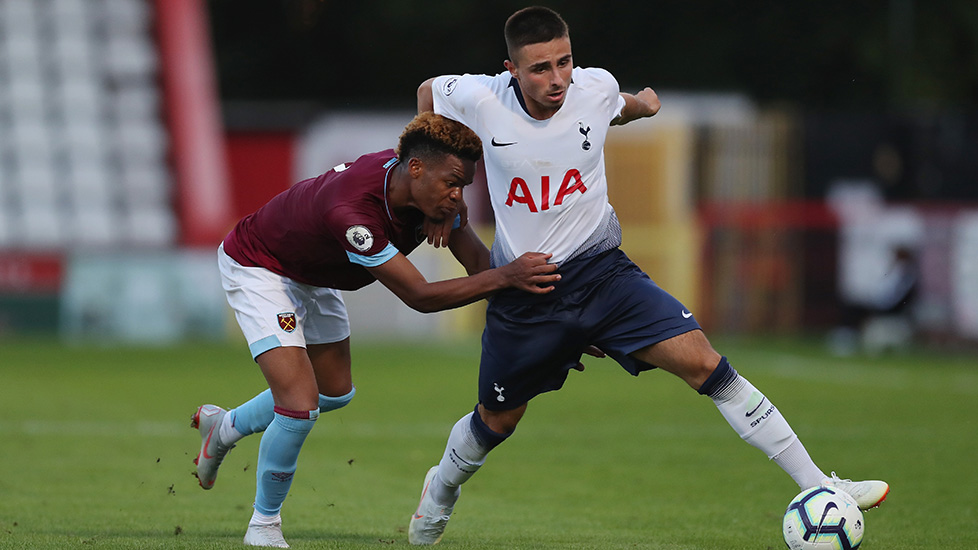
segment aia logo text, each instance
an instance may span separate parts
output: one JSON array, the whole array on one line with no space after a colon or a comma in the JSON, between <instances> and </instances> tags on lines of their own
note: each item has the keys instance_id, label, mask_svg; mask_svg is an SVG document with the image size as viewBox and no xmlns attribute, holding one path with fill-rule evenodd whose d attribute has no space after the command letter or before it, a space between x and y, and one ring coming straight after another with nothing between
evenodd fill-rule
<instances>
[{"instance_id":1,"label":"aia logo text","mask_svg":"<svg viewBox=\"0 0 978 550\"><path fill-rule=\"evenodd\" d=\"M577 169L570 169L564 175L551 204L551 183L550 176L541 176L539 188L532 190L525 179L517 177L512 179L505 204L512 208L514 203L524 204L533 213L550 210L551 206L560 206L565 198L575 192L585 193L587 190L580 173Z\"/></svg>"}]
</instances>

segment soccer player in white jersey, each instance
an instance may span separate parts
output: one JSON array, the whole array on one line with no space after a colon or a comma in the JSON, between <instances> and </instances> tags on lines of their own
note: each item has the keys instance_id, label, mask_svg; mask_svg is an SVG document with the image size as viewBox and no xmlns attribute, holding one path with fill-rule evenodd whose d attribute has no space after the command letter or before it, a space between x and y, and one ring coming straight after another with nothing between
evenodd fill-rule
<instances>
[{"instance_id":1,"label":"soccer player in white jersey","mask_svg":"<svg viewBox=\"0 0 978 550\"><path fill-rule=\"evenodd\" d=\"M560 16L548 8L532 7L515 12L505 23L505 36L509 57L499 75L448 75L423 82L418 92L419 111L431 110L470 126L482 139L489 191L497 226L491 257L497 266L531 249L552 252L563 279L552 293L535 297L503 291L489 300L480 367L478 405L452 427L442 460L426 474L421 500L409 526L411 544L434 544L440 540L464 483L482 466L489 452L513 433L533 396L559 388L591 343L635 375L656 367L677 375L699 393L709 396L734 430L785 470L801 488L828 484L849 492L864 509L879 505L890 488L882 481L854 482L824 475L777 408L713 349L690 311L659 287L620 251L621 229L607 197L603 149L609 126L656 115L661 103L650 87L635 94L620 93L616 79L604 69L574 67L568 28Z\"/></svg>"}]
</instances>

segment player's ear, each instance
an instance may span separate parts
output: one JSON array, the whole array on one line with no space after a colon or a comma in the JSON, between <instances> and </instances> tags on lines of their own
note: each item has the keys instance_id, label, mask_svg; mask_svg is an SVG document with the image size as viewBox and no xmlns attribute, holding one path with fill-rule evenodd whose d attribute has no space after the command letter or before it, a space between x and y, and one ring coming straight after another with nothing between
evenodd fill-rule
<instances>
[{"instance_id":1,"label":"player's ear","mask_svg":"<svg viewBox=\"0 0 978 550\"><path fill-rule=\"evenodd\" d=\"M408 167L409 173L411 177L416 179L420 177L424 170L424 162L420 159L416 157L411 157L408 162Z\"/></svg>"},{"instance_id":2,"label":"player's ear","mask_svg":"<svg viewBox=\"0 0 978 550\"><path fill-rule=\"evenodd\" d=\"M510 72L511 76L516 77L516 65L512 61L508 59L504 61L504 67Z\"/></svg>"}]
</instances>

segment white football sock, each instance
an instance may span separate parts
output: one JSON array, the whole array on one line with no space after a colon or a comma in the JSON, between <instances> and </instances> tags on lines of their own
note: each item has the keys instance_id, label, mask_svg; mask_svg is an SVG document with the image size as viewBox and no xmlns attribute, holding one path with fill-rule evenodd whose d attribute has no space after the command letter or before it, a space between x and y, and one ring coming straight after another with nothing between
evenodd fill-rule
<instances>
[{"instance_id":1,"label":"white football sock","mask_svg":"<svg viewBox=\"0 0 978 550\"><path fill-rule=\"evenodd\" d=\"M827 476L822 472L812 460L800 439L796 438L785 450L771 459L776 463L803 489L820 485Z\"/></svg>"},{"instance_id":2,"label":"white football sock","mask_svg":"<svg viewBox=\"0 0 978 550\"><path fill-rule=\"evenodd\" d=\"M251 519L248 525L267 526L281 523L281 515L277 514L273 516L267 516L255 510Z\"/></svg>"},{"instance_id":3,"label":"white football sock","mask_svg":"<svg viewBox=\"0 0 978 550\"><path fill-rule=\"evenodd\" d=\"M484 463L490 449L483 446L472 430L472 412L458 420L453 427L449 436L444 455L439 464L439 469L429 488L436 503L443 505L452 505L458 497L460 485L469 479Z\"/></svg>"},{"instance_id":4,"label":"white football sock","mask_svg":"<svg viewBox=\"0 0 978 550\"><path fill-rule=\"evenodd\" d=\"M780 412L769 400L748 381L738 374L726 387L711 396L718 409L728 422L743 439L766 454L769 458L773 458L787 449L797 437Z\"/></svg>"},{"instance_id":5,"label":"white football sock","mask_svg":"<svg viewBox=\"0 0 978 550\"><path fill-rule=\"evenodd\" d=\"M226 414L222 420L221 426L219 428L219 435L221 442L225 445L232 445L244 437L245 436L233 427L232 416L231 414Z\"/></svg>"},{"instance_id":6,"label":"white football sock","mask_svg":"<svg viewBox=\"0 0 978 550\"><path fill-rule=\"evenodd\" d=\"M709 395L728 422L743 439L763 452L788 474L802 489L819 485L826 476L813 462L804 446L776 407L748 381L737 373L723 356L717 368L700 389L700 393Z\"/></svg>"}]
</instances>

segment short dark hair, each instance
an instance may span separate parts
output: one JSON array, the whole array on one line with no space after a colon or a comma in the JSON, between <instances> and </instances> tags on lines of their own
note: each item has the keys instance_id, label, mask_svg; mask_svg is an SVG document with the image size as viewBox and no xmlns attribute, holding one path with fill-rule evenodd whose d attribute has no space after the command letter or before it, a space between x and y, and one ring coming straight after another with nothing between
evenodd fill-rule
<instances>
[{"instance_id":1,"label":"short dark hair","mask_svg":"<svg viewBox=\"0 0 978 550\"><path fill-rule=\"evenodd\" d=\"M566 23L559 14L551 9L540 6L532 6L517 11L507 19L504 30L504 35L510 60L514 60L514 55L518 49L529 44L548 42L555 39L569 36L569 29Z\"/></svg>"},{"instance_id":2,"label":"short dark hair","mask_svg":"<svg viewBox=\"0 0 978 550\"><path fill-rule=\"evenodd\" d=\"M428 111L416 116L405 128L400 137L396 153L402 163L413 157L424 160L442 155L452 155L464 160L478 161L482 155L482 144L480 138L468 127L458 122Z\"/></svg>"}]
</instances>

